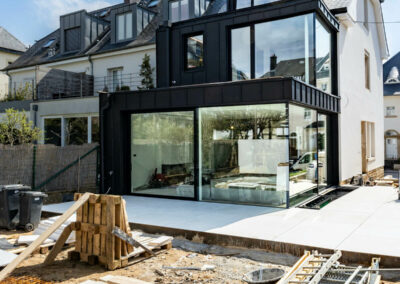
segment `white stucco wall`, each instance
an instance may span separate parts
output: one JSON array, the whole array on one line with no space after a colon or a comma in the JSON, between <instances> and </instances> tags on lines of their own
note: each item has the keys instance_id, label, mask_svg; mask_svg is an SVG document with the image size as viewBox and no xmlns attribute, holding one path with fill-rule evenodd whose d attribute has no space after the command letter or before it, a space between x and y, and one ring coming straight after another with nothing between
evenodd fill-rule
<instances>
[{"instance_id":1,"label":"white stucco wall","mask_svg":"<svg viewBox=\"0 0 400 284\"><path fill-rule=\"evenodd\" d=\"M9 65L9 62L13 62L20 56L18 55L1 51L0 52L0 70L4 68ZM0 100L4 98L8 93L8 88L9 78L6 74L0 73Z\"/></svg>"},{"instance_id":2,"label":"white stucco wall","mask_svg":"<svg viewBox=\"0 0 400 284\"><path fill-rule=\"evenodd\" d=\"M384 124L384 128L385 132L388 130L394 130L400 133L400 98L399 94L394 96L385 96L384 99L384 103L385 111L387 106L393 106L395 107L395 111L394 116L386 116L386 112L384 115L385 115Z\"/></svg>"},{"instance_id":3,"label":"white stucco wall","mask_svg":"<svg viewBox=\"0 0 400 284\"><path fill-rule=\"evenodd\" d=\"M361 121L375 122L375 160L368 163L368 171L384 165L384 142L383 135L384 129L383 98L382 57L376 25L370 24L367 30L362 23L355 23L347 29L342 23L338 38L339 76L339 93L342 98L341 105L341 113L339 117L340 140L340 180L342 181L358 174L362 173L361 140ZM364 19L364 10L363 1L352 1L352 5L349 9L349 13L353 19ZM365 86L365 75L364 58L365 50L370 54L370 74L371 82L369 91ZM370 1L369 6L369 21L372 22L376 20L372 4Z\"/></svg>"}]
</instances>

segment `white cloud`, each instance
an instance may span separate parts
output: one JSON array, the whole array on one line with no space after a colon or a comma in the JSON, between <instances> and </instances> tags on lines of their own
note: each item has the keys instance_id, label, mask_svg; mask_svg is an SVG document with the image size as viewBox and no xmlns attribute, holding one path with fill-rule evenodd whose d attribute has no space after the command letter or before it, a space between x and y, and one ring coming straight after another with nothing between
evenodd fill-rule
<instances>
[{"instance_id":1,"label":"white cloud","mask_svg":"<svg viewBox=\"0 0 400 284\"><path fill-rule=\"evenodd\" d=\"M38 16L38 20L42 22L52 29L57 29L59 26L59 16L72 12L84 9L88 11L91 11L113 5L109 2L104 0L33 0L34 3L37 9L36 12Z\"/></svg>"}]
</instances>

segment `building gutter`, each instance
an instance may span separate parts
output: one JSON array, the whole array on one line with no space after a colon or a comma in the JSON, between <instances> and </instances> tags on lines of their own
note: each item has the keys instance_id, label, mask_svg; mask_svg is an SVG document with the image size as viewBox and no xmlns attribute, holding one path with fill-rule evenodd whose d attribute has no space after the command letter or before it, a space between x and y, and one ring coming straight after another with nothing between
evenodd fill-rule
<instances>
[{"instance_id":1,"label":"building gutter","mask_svg":"<svg viewBox=\"0 0 400 284\"><path fill-rule=\"evenodd\" d=\"M93 62L91 55L89 55L88 58L88 60L90 64L91 75L93 76L94 75Z\"/></svg>"}]
</instances>

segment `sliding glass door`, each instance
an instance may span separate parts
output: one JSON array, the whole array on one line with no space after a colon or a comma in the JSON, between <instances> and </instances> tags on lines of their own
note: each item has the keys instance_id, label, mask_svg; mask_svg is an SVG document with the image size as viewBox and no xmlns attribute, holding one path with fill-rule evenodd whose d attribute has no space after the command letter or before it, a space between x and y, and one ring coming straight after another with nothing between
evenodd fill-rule
<instances>
[{"instance_id":1,"label":"sliding glass door","mask_svg":"<svg viewBox=\"0 0 400 284\"><path fill-rule=\"evenodd\" d=\"M192 111L180 112L140 113L131 115L131 193L140 194L177 197L194 198L194 170L193 137L194 115Z\"/></svg>"}]
</instances>

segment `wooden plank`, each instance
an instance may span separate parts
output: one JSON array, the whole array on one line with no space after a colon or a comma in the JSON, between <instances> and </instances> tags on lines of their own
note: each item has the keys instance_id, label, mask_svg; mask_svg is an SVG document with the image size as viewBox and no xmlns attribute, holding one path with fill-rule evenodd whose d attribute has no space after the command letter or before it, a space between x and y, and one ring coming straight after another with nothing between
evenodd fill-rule
<instances>
[{"instance_id":1,"label":"wooden plank","mask_svg":"<svg viewBox=\"0 0 400 284\"><path fill-rule=\"evenodd\" d=\"M85 203L86 203L92 193L86 193L76 202L62 215L44 232L40 236L40 237L36 240L29 246L15 259L0 272L0 281L5 279L4 278L8 275L26 258L36 249L39 247L42 242L48 238L64 223Z\"/></svg>"},{"instance_id":2,"label":"wooden plank","mask_svg":"<svg viewBox=\"0 0 400 284\"><path fill-rule=\"evenodd\" d=\"M89 255L92 255L93 253L93 237L94 235L92 231L90 231L86 234L88 234L88 238L87 251ZM88 202L89 211L88 212L88 222L89 224L93 224L94 222L94 204Z\"/></svg>"},{"instance_id":3,"label":"wooden plank","mask_svg":"<svg viewBox=\"0 0 400 284\"><path fill-rule=\"evenodd\" d=\"M82 230L81 239L81 245L82 247L81 252L86 253L87 253L87 232L83 231ZM83 223L87 223L88 221L88 203L86 202L82 207L83 212L82 221Z\"/></svg>"},{"instance_id":4,"label":"wooden plank","mask_svg":"<svg viewBox=\"0 0 400 284\"><path fill-rule=\"evenodd\" d=\"M80 252L82 247L81 245L81 241L82 235L80 230L75 230L75 251ZM83 215L82 207L81 207L77 210L76 217L76 222L82 222L82 213Z\"/></svg>"},{"instance_id":5,"label":"wooden plank","mask_svg":"<svg viewBox=\"0 0 400 284\"><path fill-rule=\"evenodd\" d=\"M129 223L128 216L126 210L126 201L124 200L122 200L122 205L123 215L125 223L126 232L127 232L129 236L131 232ZM126 244L127 254L133 252L133 246L127 243Z\"/></svg>"},{"instance_id":6,"label":"wooden plank","mask_svg":"<svg viewBox=\"0 0 400 284\"><path fill-rule=\"evenodd\" d=\"M152 255L154 255L154 253L148 247L144 245L140 242L134 239L128 235L124 232L119 229L121 228L115 227L114 228L111 234L113 234L119 238L132 245L133 246L137 244L138 245L144 249L144 250Z\"/></svg>"},{"instance_id":7,"label":"wooden plank","mask_svg":"<svg viewBox=\"0 0 400 284\"><path fill-rule=\"evenodd\" d=\"M107 268L110 269L114 269L115 251L115 238L116 238L112 233L112 231L115 225L115 205L114 200L113 198L109 198L106 205L107 219L107 231L108 231L106 235L106 246Z\"/></svg>"},{"instance_id":8,"label":"wooden plank","mask_svg":"<svg viewBox=\"0 0 400 284\"><path fill-rule=\"evenodd\" d=\"M149 242L149 244L150 246L159 247L164 245L172 241L173 238L169 236L163 236L156 238Z\"/></svg>"},{"instance_id":9,"label":"wooden plank","mask_svg":"<svg viewBox=\"0 0 400 284\"><path fill-rule=\"evenodd\" d=\"M100 237L100 250L101 256L106 256L106 234L101 234ZM106 225L107 221L107 216L106 205L107 204L103 203L101 205L101 223L102 225Z\"/></svg>"},{"instance_id":10,"label":"wooden plank","mask_svg":"<svg viewBox=\"0 0 400 284\"><path fill-rule=\"evenodd\" d=\"M45 265L49 265L49 264L53 263L54 260L63 247L65 243L70 235L72 231L72 227L70 223L69 225L65 227L65 228L58 239L50 252L47 256L44 262Z\"/></svg>"},{"instance_id":11,"label":"wooden plank","mask_svg":"<svg viewBox=\"0 0 400 284\"><path fill-rule=\"evenodd\" d=\"M116 204L115 207L115 226L120 227L121 225L121 204ZM115 238L115 259L118 260L121 258L121 239L119 238Z\"/></svg>"},{"instance_id":12,"label":"wooden plank","mask_svg":"<svg viewBox=\"0 0 400 284\"><path fill-rule=\"evenodd\" d=\"M94 224L96 225L100 225L101 223L101 203L97 203L95 204L94 205ZM99 256L100 256L101 251L100 248L100 234L95 234L93 238L93 254Z\"/></svg>"}]
</instances>

